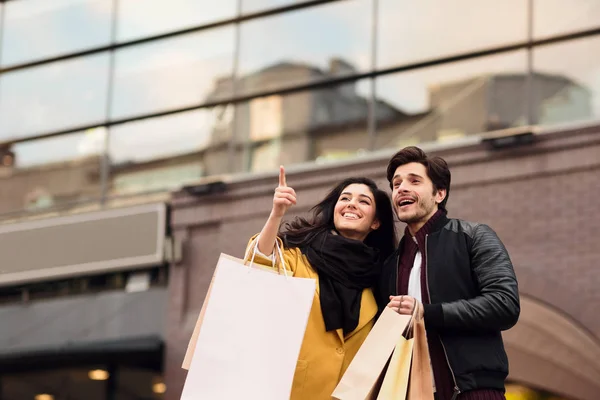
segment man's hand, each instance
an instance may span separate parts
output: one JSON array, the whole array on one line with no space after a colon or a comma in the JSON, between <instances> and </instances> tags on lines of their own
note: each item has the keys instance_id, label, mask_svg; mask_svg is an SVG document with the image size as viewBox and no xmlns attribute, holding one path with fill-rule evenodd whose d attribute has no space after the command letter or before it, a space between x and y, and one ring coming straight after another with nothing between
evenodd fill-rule
<instances>
[{"instance_id":1,"label":"man's hand","mask_svg":"<svg viewBox=\"0 0 600 400\"><path fill-rule=\"evenodd\" d=\"M390 301L387 306L400 314L408 315L412 315L414 309L417 303L416 299L410 296L406 295L400 296L390 296ZM423 308L422 305L419 309L419 315L416 316L420 319L424 318L423 317Z\"/></svg>"}]
</instances>

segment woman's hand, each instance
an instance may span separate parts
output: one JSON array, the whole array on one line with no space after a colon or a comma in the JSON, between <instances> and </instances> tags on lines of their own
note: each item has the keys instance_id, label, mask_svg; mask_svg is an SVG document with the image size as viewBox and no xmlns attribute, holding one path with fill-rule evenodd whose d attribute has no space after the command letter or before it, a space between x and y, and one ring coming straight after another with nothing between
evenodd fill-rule
<instances>
[{"instance_id":1,"label":"woman's hand","mask_svg":"<svg viewBox=\"0 0 600 400\"><path fill-rule=\"evenodd\" d=\"M279 218L283 217L289 208L297 203L296 194L293 188L287 186L284 167L280 165L279 180L279 186L275 190L273 201L273 208L271 214L273 216Z\"/></svg>"},{"instance_id":2,"label":"woman's hand","mask_svg":"<svg viewBox=\"0 0 600 400\"><path fill-rule=\"evenodd\" d=\"M276 244L277 236L282 219L286 212L291 206L296 204L296 194L294 190L286 185L285 171L283 166L280 166L279 181L279 185L275 190L273 201L273 207L270 215L261 231L258 246L258 250L265 255L271 255Z\"/></svg>"}]
</instances>

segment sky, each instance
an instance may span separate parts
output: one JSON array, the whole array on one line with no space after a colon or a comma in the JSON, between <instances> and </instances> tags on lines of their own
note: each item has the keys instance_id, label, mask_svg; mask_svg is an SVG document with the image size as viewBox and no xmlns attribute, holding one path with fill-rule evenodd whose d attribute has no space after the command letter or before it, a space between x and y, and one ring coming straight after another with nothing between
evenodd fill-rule
<instances>
[{"instance_id":1,"label":"sky","mask_svg":"<svg viewBox=\"0 0 600 400\"><path fill-rule=\"evenodd\" d=\"M5 74L0 79L0 138L15 137L89 123L100 123L109 115L120 118L200 103L214 89L214 79L232 74L235 33L233 27L222 27L117 51L115 59L115 84L110 103L108 97L109 55L101 54ZM526 40L526 0L506 0L491 2L476 0L379 0L377 69ZM371 69L371 0L344 0L321 6L242 23L240 34L241 45L238 74L245 75L282 61L298 62L326 69L331 57L341 57L363 72ZM107 44L111 41L111 0L16 0L4 4L5 23L0 62L3 66ZM231 17L235 14L235 0L119 0L117 41L134 39ZM428 88L432 85L489 73L525 72L526 54L520 51L383 77L377 81L377 96L408 112L420 112L428 108ZM145 160L155 155L187 150L191 143L201 146L210 130L212 113L204 112L126 126L113 130L123 137L113 141L136 151L111 148L118 160L129 155ZM534 53L535 69L544 73L564 74L591 89L594 95L594 112L600 117L600 41L599 37L568 44L545 46ZM596 0L535 0L534 36L541 37L597 26L600 19L600 2ZM61 146L69 150L53 152L54 158L71 158L84 151L99 152L97 135L88 132L70 136L69 142L78 143L84 138L85 145ZM45 161L40 155L47 142L18 147L19 159L25 164ZM242 9L246 12L298 2L293 0L244 0ZM368 95L369 84L359 84L359 94Z\"/></svg>"}]
</instances>

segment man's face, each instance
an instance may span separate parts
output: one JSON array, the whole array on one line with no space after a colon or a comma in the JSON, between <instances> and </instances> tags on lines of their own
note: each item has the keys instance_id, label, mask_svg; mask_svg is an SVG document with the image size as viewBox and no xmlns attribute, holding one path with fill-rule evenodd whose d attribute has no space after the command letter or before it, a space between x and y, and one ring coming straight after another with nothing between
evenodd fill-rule
<instances>
[{"instance_id":1,"label":"man's face","mask_svg":"<svg viewBox=\"0 0 600 400\"><path fill-rule=\"evenodd\" d=\"M424 224L438 209L438 204L444 199L446 194L444 190L435 191L432 182L428 176L425 166L419 163L409 163L399 166L396 170L392 182L392 196L394 208L399 220L409 225L418 224Z\"/></svg>"}]
</instances>

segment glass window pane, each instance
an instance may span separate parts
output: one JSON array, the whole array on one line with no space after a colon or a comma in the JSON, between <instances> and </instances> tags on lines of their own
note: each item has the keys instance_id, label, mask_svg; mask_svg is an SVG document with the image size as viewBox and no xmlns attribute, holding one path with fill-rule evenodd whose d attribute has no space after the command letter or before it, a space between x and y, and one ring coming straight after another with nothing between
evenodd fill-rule
<instances>
[{"instance_id":1,"label":"glass window pane","mask_svg":"<svg viewBox=\"0 0 600 400\"><path fill-rule=\"evenodd\" d=\"M541 47L534 49L534 102L535 122L542 124L547 124L600 118L600 35Z\"/></svg>"},{"instance_id":2,"label":"glass window pane","mask_svg":"<svg viewBox=\"0 0 600 400\"><path fill-rule=\"evenodd\" d=\"M370 65L371 21L371 2L366 0L354 0L337 2L250 21L241 24L241 40L238 87L238 93L248 93L273 89L351 74L369 69ZM217 84L216 93L231 87L231 81L222 80Z\"/></svg>"},{"instance_id":3,"label":"glass window pane","mask_svg":"<svg viewBox=\"0 0 600 400\"><path fill-rule=\"evenodd\" d=\"M164 379L159 372L148 369L121 367L118 371L118 386L116 400L131 400L135 399L160 400L164 398L164 393L166 390L166 386L164 383Z\"/></svg>"},{"instance_id":4,"label":"glass window pane","mask_svg":"<svg viewBox=\"0 0 600 400\"><path fill-rule=\"evenodd\" d=\"M83 50L109 44L111 32L112 0L21 0L7 2L4 7L4 18L1 61L3 66L27 62Z\"/></svg>"},{"instance_id":5,"label":"glass window pane","mask_svg":"<svg viewBox=\"0 0 600 400\"><path fill-rule=\"evenodd\" d=\"M3 74L0 78L0 140L5 140L25 137L37 134L99 123L105 121L108 81L109 55L106 53L62 61Z\"/></svg>"},{"instance_id":6,"label":"glass window pane","mask_svg":"<svg viewBox=\"0 0 600 400\"><path fill-rule=\"evenodd\" d=\"M115 65L114 88L112 99L111 118L119 118L173 109L200 104L205 102L216 81L232 74L235 37L233 27L224 27L144 44L120 50L116 53ZM223 89L218 96L231 97L231 89ZM213 94L211 99L218 97Z\"/></svg>"},{"instance_id":7,"label":"glass window pane","mask_svg":"<svg viewBox=\"0 0 600 400\"><path fill-rule=\"evenodd\" d=\"M50 138L14 144L10 150L13 155L13 166L0 167L0 185L4 188L0 193L0 212L5 212L23 209L41 209L65 202L74 202L90 198L98 198L100 194L100 175L106 130L102 127L86 131Z\"/></svg>"},{"instance_id":8,"label":"glass window pane","mask_svg":"<svg viewBox=\"0 0 600 400\"><path fill-rule=\"evenodd\" d=\"M519 51L417 70L378 77L376 82L377 148L395 148L426 141L446 141L488 131L517 126L526 124L526 51Z\"/></svg>"},{"instance_id":9,"label":"glass window pane","mask_svg":"<svg viewBox=\"0 0 600 400\"><path fill-rule=\"evenodd\" d=\"M242 0L242 13L247 14L281 7L288 6L295 4L302 3L309 1L310 0Z\"/></svg>"},{"instance_id":10,"label":"glass window pane","mask_svg":"<svg viewBox=\"0 0 600 400\"><path fill-rule=\"evenodd\" d=\"M117 41L127 41L203 25L220 20L235 18L237 0L154 0L119 0L118 12Z\"/></svg>"},{"instance_id":11,"label":"glass window pane","mask_svg":"<svg viewBox=\"0 0 600 400\"><path fill-rule=\"evenodd\" d=\"M533 13L534 21L533 26L535 38L546 37L600 27L600 2L597 0L536 0L534 3Z\"/></svg>"},{"instance_id":12,"label":"glass window pane","mask_svg":"<svg viewBox=\"0 0 600 400\"><path fill-rule=\"evenodd\" d=\"M246 170L254 172L274 170L281 164L287 165L309 161L335 159L351 157L368 149L369 141L367 130L368 103L370 98L370 85L367 79L356 82L308 91L257 98L241 104L236 109L236 152L232 162L237 170Z\"/></svg>"},{"instance_id":13,"label":"glass window pane","mask_svg":"<svg viewBox=\"0 0 600 400\"><path fill-rule=\"evenodd\" d=\"M40 370L33 369L15 373L3 374L2 379L2 398L7 400L16 399L71 399L104 400L108 398L106 381L93 380L89 379L88 374L94 366L87 368L65 368L58 365L54 369ZM51 397L37 396L41 394L53 395Z\"/></svg>"},{"instance_id":14,"label":"glass window pane","mask_svg":"<svg viewBox=\"0 0 600 400\"><path fill-rule=\"evenodd\" d=\"M219 148L225 147L231 135L230 128L234 110L230 104L209 109L203 109L118 125L111 128L109 151L112 167L113 193L118 194L180 188L184 184L197 180L207 173L203 160L204 153L212 147Z\"/></svg>"},{"instance_id":15,"label":"glass window pane","mask_svg":"<svg viewBox=\"0 0 600 400\"><path fill-rule=\"evenodd\" d=\"M493 7L490 3L477 0L460 0L448 2L433 0L410 1L406 0L380 0L379 12L378 57L377 68L385 68L453 55L527 40L527 3L522 0L507 0L494 2Z\"/></svg>"}]
</instances>

